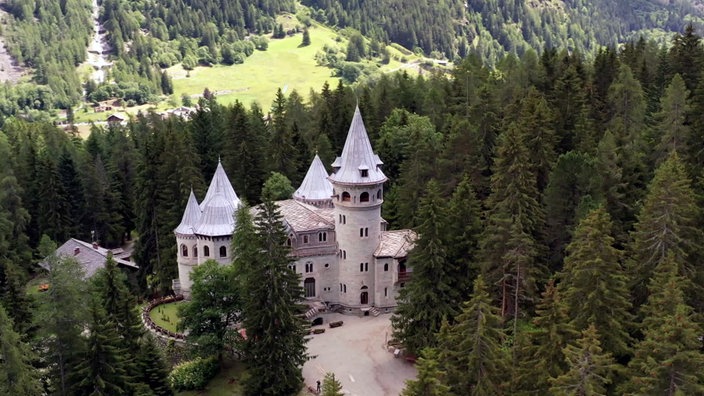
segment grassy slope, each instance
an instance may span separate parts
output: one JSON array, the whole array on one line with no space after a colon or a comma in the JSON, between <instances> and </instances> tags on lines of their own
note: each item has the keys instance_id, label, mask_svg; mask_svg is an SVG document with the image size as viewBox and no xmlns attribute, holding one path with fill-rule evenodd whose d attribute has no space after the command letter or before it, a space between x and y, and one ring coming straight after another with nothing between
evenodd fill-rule
<instances>
[{"instance_id":1,"label":"grassy slope","mask_svg":"<svg viewBox=\"0 0 704 396\"><path fill-rule=\"evenodd\" d=\"M303 37L299 34L281 39L271 39L267 51L255 51L243 64L230 66L218 65L211 67L199 67L190 72L190 77L186 77L186 73L179 64L167 70L173 78L175 97L180 98L183 93L191 95L201 94L206 87L211 91L215 91L220 102L231 103L238 100L247 104L256 101L266 109L271 104L278 88L285 89L287 93L294 89L306 96L311 88L319 90L326 81L334 87L339 79L331 76L331 69L316 65L314 55L321 50L324 44L335 45L335 33L331 30L316 24L309 31L311 38L311 45L306 47L298 47Z\"/></svg>"}]
</instances>

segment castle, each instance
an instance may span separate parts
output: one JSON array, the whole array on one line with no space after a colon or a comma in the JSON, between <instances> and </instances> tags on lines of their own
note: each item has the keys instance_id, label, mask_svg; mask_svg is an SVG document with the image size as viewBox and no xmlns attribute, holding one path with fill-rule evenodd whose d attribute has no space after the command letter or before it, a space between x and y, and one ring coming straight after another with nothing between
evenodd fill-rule
<instances>
[{"instance_id":1,"label":"castle","mask_svg":"<svg viewBox=\"0 0 704 396\"><path fill-rule=\"evenodd\" d=\"M333 173L329 175L317 154L301 185L295 192L292 199L277 202L288 232L287 245L291 246L292 268L300 275L306 298L340 308L349 313L387 312L395 307L398 292L409 278L410 270L406 266L407 255L413 244L414 234L411 230L387 231L387 224L380 215L384 196L383 185L387 179L381 168L382 162L373 150L360 113L356 108L342 153L332 164ZM199 205L192 191L181 222L175 230L179 279L173 283L188 298L191 286L190 273L195 266L209 259L213 259L224 265L232 262L231 241L236 220L233 216L240 202L222 166L218 165L205 197Z\"/></svg>"}]
</instances>

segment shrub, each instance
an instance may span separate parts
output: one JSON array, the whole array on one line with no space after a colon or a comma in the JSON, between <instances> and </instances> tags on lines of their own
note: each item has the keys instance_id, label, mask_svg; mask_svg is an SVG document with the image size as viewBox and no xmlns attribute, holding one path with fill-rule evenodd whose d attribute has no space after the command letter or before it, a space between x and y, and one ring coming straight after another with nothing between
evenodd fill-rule
<instances>
[{"instance_id":1,"label":"shrub","mask_svg":"<svg viewBox=\"0 0 704 396\"><path fill-rule=\"evenodd\" d=\"M210 380L217 374L219 367L216 357L211 357L204 359L199 357L195 359L178 365L173 369L168 378L171 386L175 391L188 390L199 390L204 388Z\"/></svg>"}]
</instances>

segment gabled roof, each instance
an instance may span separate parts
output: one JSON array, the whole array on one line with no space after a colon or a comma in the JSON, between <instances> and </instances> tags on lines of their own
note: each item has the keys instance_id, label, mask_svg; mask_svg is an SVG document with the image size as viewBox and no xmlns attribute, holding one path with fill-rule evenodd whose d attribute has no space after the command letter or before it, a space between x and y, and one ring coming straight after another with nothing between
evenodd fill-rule
<instances>
[{"instance_id":1,"label":"gabled roof","mask_svg":"<svg viewBox=\"0 0 704 396\"><path fill-rule=\"evenodd\" d=\"M183 234L193 234L194 228L198 223L201 216L201 210L198 203L196 198L192 189L191 190L187 205L182 218L181 222L175 230L176 233Z\"/></svg>"},{"instance_id":2,"label":"gabled roof","mask_svg":"<svg viewBox=\"0 0 704 396\"><path fill-rule=\"evenodd\" d=\"M416 237L415 232L409 229L403 229L405 230L383 231L381 234L381 240L374 254L375 257L384 257L401 258L406 257L409 251L413 248Z\"/></svg>"},{"instance_id":3,"label":"gabled roof","mask_svg":"<svg viewBox=\"0 0 704 396\"><path fill-rule=\"evenodd\" d=\"M341 156L336 159L332 165L334 169L334 173L328 177L333 182L352 184L377 184L386 181L387 179L380 167L383 163L378 156L374 153L358 107L357 106L352 120ZM366 170L367 176L363 177L361 171Z\"/></svg>"},{"instance_id":4,"label":"gabled roof","mask_svg":"<svg viewBox=\"0 0 704 396\"><path fill-rule=\"evenodd\" d=\"M85 273L86 278L92 277L99 269L104 267L108 254L113 253L112 250L93 245L90 243L71 238L58 248L55 253L57 257L73 257L80 263ZM119 258L113 255L114 261L119 265L126 266L135 269L139 267L133 262ZM48 260L38 263L41 267L48 269Z\"/></svg>"},{"instance_id":5,"label":"gabled roof","mask_svg":"<svg viewBox=\"0 0 704 396\"><path fill-rule=\"evenodd\" d=\"M217 192L206 202L199 220L194 230L194 234L209 236L227 236L233 233L235 223L234 218L236 207L232 200L227 198L222 192Z\"/></svg>"},{"instance_id":6,"label":"gabled roof","mask_svg":"<svg viewBox=\"0 0 704 396\"><path fill-rule=\"evenodd\" d=\"M331 196L333 191L332 185L328 179L328 174L322 162L317 154L316 154L300 187L295 192L293 195L294 199L301 200L332 200Z\"/></svg>"},{"instance_id":7,"label":"gabled roof","mask_svg":"<svg viewBox=\"0 0 704 396\"><path fill-rule=\"evenodd\" d=\"M217 193L221 193L225 199L231 202L234 207L239 206L240 202L224 170L220 161L219 160L216 170L212 179L205 197L200 205L202 211L204 211L209 202Z\"/></svg>"},{"instance_id":8,"label":"gabled roof","mask_svg":"<svg viewBox=\"0 0 704 396\"><path fill-rule=\"evenodd\" d=\"M330 230L334 229L334 217L332 214L332 209L320 208L301 202L294 200L285 200L276 202L284 221L289 229L294 232L301 232L319 230Z\"/></svg>"}]
</instances>

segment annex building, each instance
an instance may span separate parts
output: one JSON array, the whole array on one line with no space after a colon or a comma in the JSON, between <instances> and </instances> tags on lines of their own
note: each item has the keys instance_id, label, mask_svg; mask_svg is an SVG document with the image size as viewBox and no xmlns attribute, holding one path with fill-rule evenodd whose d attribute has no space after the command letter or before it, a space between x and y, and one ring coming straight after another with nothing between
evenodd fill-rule
<instances>
[{"instance_id":1,"label":"annex building","mask_svg":"<svg viewBox=\"0 0 704 396\"><path fill-rule=\"evenodd\" d=\"M384 195L383 186L387 179L381 168L383 163L373 150L358 107L350 126L342 154L332 163L333 173L329 175L317 154L301 185L290 199L277 202L288 232L287 244L291 247L292 267L300 276L307 299L326 303L331 308L339 307L348 312L388 311L396 306L396 296L409 278L410 269L406 267L407 254L412 247L415 234L410 230L387 230L387 222L380 216ZM232 262L231 242L236 220L233 216L240 202L222 166L219 164L203 200L199 204L192 191L179 226L174 231L176 236L179 279L174 281L174 289L189 297L191 285L190 274L194 267L212 258L224 265Z\"/></svg>"}]
</instances>

